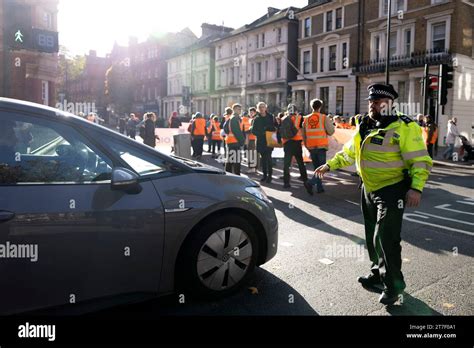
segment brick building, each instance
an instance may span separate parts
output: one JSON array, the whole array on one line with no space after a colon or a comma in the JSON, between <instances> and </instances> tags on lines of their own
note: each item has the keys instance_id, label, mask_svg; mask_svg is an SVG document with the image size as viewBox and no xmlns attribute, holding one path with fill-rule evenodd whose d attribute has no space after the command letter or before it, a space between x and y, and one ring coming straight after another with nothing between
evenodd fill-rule
<instances>
[{"instance_id":1,"label":"brick building","mask_svg":"<svg viewBox=\"0 0 474 348\"><path fill-rule=\"evenodd\" d=\"M462 133L468 137L474 137L474 120L472 109L474 98L474 53L473 48L474 2L461 0L402 0L393 2L390 47L390 80L400 95L399 102L406 105L403 111L412 115L422 111L422 89L421 85L424 72L424 64L430 64L430 74L438 75L438 67L442 62L454 66L454 87L449 90L448 99L444 114L440 109L438 123L440 127L440 145L446 133L446 125L449 117L454 116L458 117L458 127ZM365 33L361 38L360 65L355 67L355 74L360 78L360 99L361 111L366 111L364 99L367 95L366 87L371 83L384 81L385 60L387 0L374 0L377 6L367 6L367 2L362 2L361 30ZM436 115L435 105L437 100L432 99L430 113ZM399 19L397 14L399 10L403 11L403 18Z\"/></svg>"},{"instance_id":2,"label":"brick building","mask_svg":"<svg viewBox=\"0 0 474 348\"><path fill-rule=\"evenodd\" d=\"M90 108L95 108L95 111L102 117L104 117L106 112L106 104L104 86L105 88L105 77L107 69L110 67L110 59L105 57L98 57L96 51L92 50L85 57L85 62L84 69L78 77L72 80L68 80L65 84L66 88L65 97L68 103L81 104L85 104L90 106ZM88 110L84 110L86 113Z\"/></svg>"},{"instance_id":3,"label":"brick building","mask_svg":"<svg viewBox=\"0 0 474 348\"><path fill-rule=\"evenodd\" d=\"M131 39L129 44L130 62L130 67L132 72L134 93L133 111L140 114L149 111L161 114L163 110L163 100L167 95L167 60L171 57L182 51L182 49L196 42L197 38L191 30L187 28L177 33L169 33L160 38L151 37L144 42L140 43L135 39Z\"/></svg>"},{"instance_id":4,"label":"brick building","mask_svg":"<svg viewBox=\"0 0 474 348\"><path fill-rule=\"evenodd\" d=\"M7 23L16 21L21 29L23 34L28 35L33 28L50 32L57 32L58 0L0 0L0 95L13 98L30 101L51 106L56 105L56 84L58 76L58 53L45 53L27 46L23 50L18 47L10 49L11 38L4 35Z\"/></svg>"}]
</instances>

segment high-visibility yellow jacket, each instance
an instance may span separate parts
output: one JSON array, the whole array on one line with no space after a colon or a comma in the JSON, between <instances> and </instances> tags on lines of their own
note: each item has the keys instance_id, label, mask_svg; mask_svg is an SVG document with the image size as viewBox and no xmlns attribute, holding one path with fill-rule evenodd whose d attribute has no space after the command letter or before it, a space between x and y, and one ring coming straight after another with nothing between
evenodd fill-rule
<instances>
[{"instance_id":1,"label":"high-visibility yellow jacket","mask_svg":"<svg viewBox=\"0 0 474 348\"><path fill-rule=\"evenodd\" d=\"M327 162L331 170L337 169L355 164L367 192L372 192L405 180L404 170L407 170L411 180L411 188L422 192L433 165L432 160L427 151L426 145L423 140L421 128L418 124L402 114L397 114L399 119L382 129L373 129L363 141L360 134L360 119L357 120L356 132L352 139L344 145L343 150L336 154L334 158Z\"/></svg>"}]
</instances>

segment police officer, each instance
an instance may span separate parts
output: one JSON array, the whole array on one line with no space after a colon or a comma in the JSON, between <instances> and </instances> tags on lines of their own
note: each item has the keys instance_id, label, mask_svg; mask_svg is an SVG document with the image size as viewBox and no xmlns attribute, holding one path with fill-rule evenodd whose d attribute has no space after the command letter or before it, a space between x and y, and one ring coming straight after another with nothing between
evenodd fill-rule
<instances>
[{"instance_id":1,"label":"police officer","mask_svg":"<svg viewBox=\"0 0 474 348\"><path fill-rule=\"evenodd\" d=\"M390 305L396 302L406 286L401 270L401 231L404 207L416 207L420 204L422 192L432 167L432 160L428 154L419 125L408 117L395 111L391 104L399 96L391 85L375 84L368 87L369 95L369 113L357 120L357 130L354 136L335 157L317 169L314 173L322 178L326 172L355 164L362 181L362 208L365 224L365 232L367 248L372 266L370 275L357 278L364 288L371 289L382 286L384 290L379 300L382 304Z\"/></svg>"}]
</instances>

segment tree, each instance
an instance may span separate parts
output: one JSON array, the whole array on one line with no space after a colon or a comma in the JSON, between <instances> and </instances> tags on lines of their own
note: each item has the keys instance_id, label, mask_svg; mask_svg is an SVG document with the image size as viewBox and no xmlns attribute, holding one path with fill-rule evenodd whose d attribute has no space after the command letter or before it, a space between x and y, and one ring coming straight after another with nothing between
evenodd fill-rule
<instances>
[{"instance_id":1,"label":"tree","mask_svg":"<svg viewBox=\"0 0 474 348\"><path fill-rule=\"evenodd\" d=\"M132 75L129 67L123 64L114 64L107 70L105 78L105 93L108 98L109 105L113 106L115 113L121 115L125 113L129 113L131 109L133 101L133 92Z\"/></svg>"}]
</instances>

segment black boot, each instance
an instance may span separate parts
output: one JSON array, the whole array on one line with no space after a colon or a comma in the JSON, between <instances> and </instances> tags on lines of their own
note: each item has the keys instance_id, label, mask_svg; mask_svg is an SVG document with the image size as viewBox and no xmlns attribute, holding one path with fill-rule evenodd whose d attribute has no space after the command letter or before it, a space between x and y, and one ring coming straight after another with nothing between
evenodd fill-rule
<instances>
[{"instance_id":1,"label":"black boot","mask_svg":"<svg viewBox=\"0 0 474 348\"><path fill-rule=\"evenodd\" d=\"M380 278L380 276L377 276L373 274L371 274L367 276L363 276L358 278L358 282L361 283L364 288L376 288L382 286L383 286L383 284Z\"/></svg>"},{"instance_id":2,"label":"black boot","mask_svg":"<svg viewBox=\"0 0 474 348\"><path fill-rule=\"evenodd\" d=\"M399 300L399 296L402 292L395 291L391 290L385 289L379 299L379 302L387 306L390 305L392 305Z\"/></svg>"}]
</instances>

